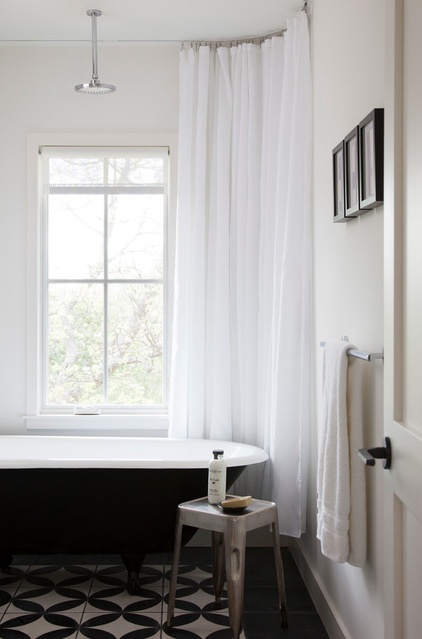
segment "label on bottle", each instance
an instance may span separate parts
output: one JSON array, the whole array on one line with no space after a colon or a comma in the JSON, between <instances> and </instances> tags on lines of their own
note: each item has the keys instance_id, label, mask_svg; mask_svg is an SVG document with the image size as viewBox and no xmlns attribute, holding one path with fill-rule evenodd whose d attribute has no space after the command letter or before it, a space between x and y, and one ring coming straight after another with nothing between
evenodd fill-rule
<instances>
[{"instance_id":1,"label":"label on bottle","mask_svg":"<svg viewBox=\"0 0 422 639\"><path fill-rule=\"evenodd\" d=\"M213 504L217 504L225 499L226 483L226 468L224 463L220 460L212 460L209 467L208 488L208 501Z\"/></svg>"}]
</instances>

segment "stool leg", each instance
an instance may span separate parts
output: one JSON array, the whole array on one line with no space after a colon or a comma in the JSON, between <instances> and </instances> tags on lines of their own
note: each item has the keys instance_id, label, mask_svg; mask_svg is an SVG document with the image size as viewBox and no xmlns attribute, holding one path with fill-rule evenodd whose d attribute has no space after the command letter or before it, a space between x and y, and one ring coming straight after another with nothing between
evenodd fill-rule
<instances>
[{"instance_id":1,"label":"stool leg","mask_svg":"<svg viewBox=\"0 0 422 639\"><path fill-rule=\"evenodd\" d=\"M228 596L229 619L234 639L238 639L242 629L243 603L244 593L245 553L246 532L240 520L232 522L228 519L226 530L224 534L225 550L226 576Z\"/></svg>"},{"instance_id":2,"label":"stool leg","mask_svg":"<svg viewBox=\"0 0 422 639\"><path fill-rule=\"evenodd\" d=\"M215 598L215 605L216 609L220 609L221 598L224 582L224 555L223 534L212 530L212 549L213 571L213 586Z\"/></svg>"},{"instance_id":3,"label":"stool leg","mask_svg":"<svg viewBox=\"0 0 422 639\"><path fill-rule=\"evenodd\" d=\"M178 508L176 521L175 544L174 548L173 559L169 592L167 616L167 624L170 628L173 622L177 581L178 568L180 559L182 531L183 525L180 514L180 510Z\"/></svg>"},{"instance_id":4,"label":"stool leg","mask_svg":"<svg viewBox=\"0 0 422 639\"><path fill-rule=\"evenodd\" d=\"M279 542L279 530L277 517L276 513L276 517L272 524L274 550L276 573L278 586L279 600L279 605L281 616L281 628L288 628L287 609L284 573Z\"/></svg>"}]
</instances>

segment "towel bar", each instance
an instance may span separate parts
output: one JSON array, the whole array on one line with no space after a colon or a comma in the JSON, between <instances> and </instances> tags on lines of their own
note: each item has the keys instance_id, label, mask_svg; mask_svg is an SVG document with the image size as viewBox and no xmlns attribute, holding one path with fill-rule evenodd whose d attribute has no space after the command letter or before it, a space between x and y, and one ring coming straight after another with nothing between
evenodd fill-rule
<instances>
[{"instance_id":1,"label":"towel bar","mask_svg":"<svg viewBox=\"0 0 422 639\"><path fill-rule=\"evenodd\" d=\"M384 359L384 355L383 352L366 352L351 348L347 350L347 355L353 357L367 361L371 361L377 359ZM326 341L321 341L319 346L323 347L326 345Z\"/></svg>"}]
</instances>

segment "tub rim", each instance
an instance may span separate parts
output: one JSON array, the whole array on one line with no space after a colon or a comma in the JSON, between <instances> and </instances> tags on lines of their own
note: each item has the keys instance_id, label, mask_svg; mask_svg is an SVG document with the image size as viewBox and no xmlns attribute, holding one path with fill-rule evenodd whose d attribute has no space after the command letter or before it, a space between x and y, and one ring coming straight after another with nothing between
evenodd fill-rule
<instances>
[{"instance_id":1,"label":"tub rim","mask_svg":"<svg viewBox=\"0 0 422 639\"><path fill-rule=\"evenodd\" d=\"M253 445L218 439L199 439L129 436L39 435L0 435L0 468L127 468L172 469L207 468L214 448L219 448L225 451L224 457L227 467L247 466L265 462L269 457L265 450ZM137 452L138 445L141 451L150 443L150 458L141 458ZM105 455L105 446L114 451L114 457ZM159 448L166 448L168 455L159 454ZM47 451L47 445L54 445L56 449ZM63 455L63 445L67 450L69 455ZM187 451L187 445L191 447L190 455ZM99 447L100 441L104 446Z\"/></svg>"}]
</instances>

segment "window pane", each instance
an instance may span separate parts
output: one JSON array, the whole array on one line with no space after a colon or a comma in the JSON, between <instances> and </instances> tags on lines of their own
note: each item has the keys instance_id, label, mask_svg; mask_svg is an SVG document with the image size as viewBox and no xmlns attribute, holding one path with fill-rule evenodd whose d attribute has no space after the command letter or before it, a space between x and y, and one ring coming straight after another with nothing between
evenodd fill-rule
<instances>
[{"instance_id":1,"label":"window pane","mask_svg":"<svg viewBox=\"0 0 422 639\"><path fill-rule=\"evenodd\" d=\"M54 406L66 406L98 404L107 412L108 407L162 407L165 403L163 338L165 239L167 204L169 151L167 147L56 147L42 147L43 216L45 249L42 273L45 277L42 289L46 295L43 305L43 407L53 411Z\"/></svg>"},{"instance_id":2,"label":"window pane","mask_svg":"<svg viewBox=\"0 0 422 639\"><path fill-rule=\"evenodd\" d=\"M163 399L163 288L161 284L134 284L114 284L109 286L108 370L108 384L109 404L148 405L163 405Z\"/></svg>"},{"instance_id":3,"label":"window pane","mask_svg":"<svg viewBox=\"0 0 422 639\"><path fill-rule=\"evenodd\" d=\"M164 160L162 154L156 157L140 156L130 156L122 154L122 157L113 157L109 159L108 182L112 185L117 185L121 184L128 185L141 185L163 184L164 180Z\"/></svg>"},{"instance_id":4,"label":"window pane","mask_svg":"<svg viewBox=\"0 0 422 639\"><path fill-rule=\"evenodd\" d=\"M163 215L164 199L163 195L150 194L140 195L127 195L109 196L109 234L108 239L109 261L109 277L113 279L161 279L163 275Z\"/></svg>"},{"instance_id":5,"label":"window pane","mask_svg":"<svg viewBox=\"0 0 422 639\"><path fill-rule=\"evenodd\" d=\"M50 279L94 279L103 278L104 213L104 196L97 195L60 194L62 195L50 195L48 201L49 210L48 239L48 267Z\"/></svg>"},{"instance_id":6,"label":"window pane","mask_svg":"<svg viewBox=\"0 0 422 639\"><path fill-rule=\"evenodd\" d=\"M48 163L48 181L50 185L57 186L84 186L100 185L104 183L104 160L100 157L94 157L91 155L81 154L81 157L50 157Z\"/></svg>"},{"instance_id":7,"label":"window pane","mask_svg":"<svg viewBox=\"0 0 422 639\"><path fill-rule=\"evenodd\" d=\"M104 338L103 323L104 319L103 306L103 284L50 284L48 306L48 381L47 404L101 404L103 400L103 358Z\"/></svg>"}]
</instances>

